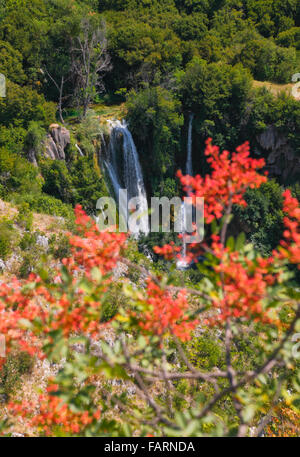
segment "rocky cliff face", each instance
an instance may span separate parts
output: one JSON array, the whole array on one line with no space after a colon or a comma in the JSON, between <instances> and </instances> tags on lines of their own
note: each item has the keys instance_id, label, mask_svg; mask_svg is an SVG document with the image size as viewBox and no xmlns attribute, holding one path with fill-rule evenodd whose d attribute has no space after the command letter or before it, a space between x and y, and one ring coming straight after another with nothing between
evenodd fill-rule
<instances>
[{"instance_id":1,"label":"rocky cliff face","mask_svg":"<svg viewBox=\"0 0 300 457\"><path fill-rule=\"evenodd\" d=\"M279 177L281 182L285 182L300 174L300 156L295 152L290 144L288 138L283 133L279 132L275 126L271 125L262 133L256 137L259 147L259 153L268 153L267 160L267 168L271 176Z\"/></svg>"},{"instance_id":2,"label":"rocky cliff face","mask_svg":"<svg viewBox=\"0 0 300 457\"><path fill-rule=\"evenodd\" d=\"M45 155L50 158L54 160L65 160L65 149L70 143L70 132L66 128L61 126L57 124L52 124L49 128L49 132L47 135L45 142Z\"/></svg>"},{"instance_id":3,"label":"rocky cliff face","mask_svg":"<svg viewBox=\"0 0 300 457\"><path fill-rule=\"evenodd\" d=\"M51 124L49 128L49 132L46 136L42 143L43 155L53 160L65 160L66 157L65 154L66 147L70 144L70 134L69 130L63 127L58 124ZM28 153L28 160L37 166L37 161L36 152L33 148Z\"/></svg>"}]
</instances>

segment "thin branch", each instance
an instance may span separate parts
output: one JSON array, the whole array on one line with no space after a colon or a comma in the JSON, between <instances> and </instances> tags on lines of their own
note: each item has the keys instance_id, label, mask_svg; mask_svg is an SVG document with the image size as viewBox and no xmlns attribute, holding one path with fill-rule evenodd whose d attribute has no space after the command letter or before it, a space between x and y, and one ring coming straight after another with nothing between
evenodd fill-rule
<instances>
[{"instance_id":1,"label":"thin branch","mask_svg":"<svg viewBox=\"0 0 300 457\"><path fill-rule=\"evenodd\" d=\"M282 383L283 385L283 380L281 379L278 384L277 387L275 394L272 401L271 405L267 414L262 420L258 426L255 432L254 436L260 437L262 434L265 428L271 420L272 418L272 413L274 408L278 402L280 397L281 389Z\"/></svg>"},{"instance_id":2,"label":"thin branch","mask_svg":"<svg viewBox=\"0 0 300 457\"><path fill-rule=\"evenodd\" d=\"M235 387L230 386L219 393L208 403L196 417L199 419L204 417L218 401L226 395L242 387L256 378L260 375L270 371L277 363L276 358L286 342L294 331L296 323L300 317L300 305L298 305L298 309L295 317L291 324L289 329L281 342L261 367L254 371L250 372L241 380L237 383Z\"/></svg>"}]
</instances>

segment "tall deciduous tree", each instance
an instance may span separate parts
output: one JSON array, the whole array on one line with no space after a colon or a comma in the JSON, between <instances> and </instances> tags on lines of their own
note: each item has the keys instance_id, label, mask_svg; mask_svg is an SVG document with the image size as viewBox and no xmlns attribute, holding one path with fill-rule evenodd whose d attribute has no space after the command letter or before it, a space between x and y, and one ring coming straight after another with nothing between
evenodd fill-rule
<instances>
[{"instance_id":1,"label":"tall deciduous tree","mask_svg":"<svg viewBox=\"0 0 300 457\"><path fill-rule=\"evenodd\" d=\"M96 94L104 90L103 77L105 73L109 71L111 67L110 58L107 49L106 28L104 22L96 24L90 19L84 19L81 24L81 33L75 40L72 47L72 69L74 74L76 86L75 93L79 102L83 107L83 117L85 117L90 103L94 100Z\"/></svg>"}]
</instances>

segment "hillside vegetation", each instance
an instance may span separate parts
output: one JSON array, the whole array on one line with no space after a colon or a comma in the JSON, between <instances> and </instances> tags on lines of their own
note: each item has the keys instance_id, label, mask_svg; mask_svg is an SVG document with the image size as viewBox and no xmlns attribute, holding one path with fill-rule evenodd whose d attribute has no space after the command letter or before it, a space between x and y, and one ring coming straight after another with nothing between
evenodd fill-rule
<instances>
[{"instance_id":1,"label":"hillside vegetation","mask_svg":"<svg viewBox=\"0 0 300 457\"><path fill-rule=\"evenodd\" d=\"M300 332L300 99L294 95L300 86L300 0L0 0L0 346L5 336L6 356L0 357L0 436L104 436L105 437L299 436L299 405L300 405L299 331ZM151 197L205 197L203 242L183 247L186 228L180 236L173 231L139 234L138 238L118 230L100 230L94 219L98 199L116 193L113 174L123 183L136 177L135 186L149 203ZM171 211L171 228L174 228L175 209Z\"/></svg>"}]
</instances>

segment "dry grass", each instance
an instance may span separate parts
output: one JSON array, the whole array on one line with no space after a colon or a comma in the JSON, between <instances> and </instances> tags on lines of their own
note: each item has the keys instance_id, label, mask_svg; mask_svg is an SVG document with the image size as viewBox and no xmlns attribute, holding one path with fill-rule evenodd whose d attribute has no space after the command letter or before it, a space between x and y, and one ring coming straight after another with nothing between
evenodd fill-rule
<instances>
[{"instance_id":1,"label":"dry grass","mask_svg":"<svg viewBox=\"0 0 300 457\"><path fill-rule=\"evenodd\" d=\"M269 82L265 82L254 80L253 83L253 87L256 88L260 88L264 87L268 90L274 95L277 96L282 92L288 93L288 94L292 95L292 89L295 85L293 83L285 84L277 84ZM300 98L300 93L299 95L299 100Z\"/></svg>"},{"instance_id":2,"label":"dry grass","mask_svg":"<svg viewBox=\"0 0 300 457\"><path fill-rule=\"evenodd\" d=\"M100 123L104 123L109 119L123 119L126 114L126 107L124 102L123 104L117 105L108 106L103 104L93 105L93 109L97 114L100 118Z\"/></svg>"},{"instance_id":3,"label":"dry grass","mask_svg":"<svg viewBox=\"0 0 300 457\"><path fill-rule=\"evenodd\" d=\"M37 213L33 213L33 231L38 230L45 233L46 235L57 234L62 233L64 226L64 222L63 218L58 217L44 214ZM18 209L11 204L11 203L4 201L0 199L0 219L7 218L12 219L16 217L18 213Z\"/></svg>"}]
</instances>

